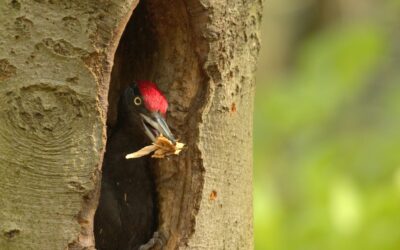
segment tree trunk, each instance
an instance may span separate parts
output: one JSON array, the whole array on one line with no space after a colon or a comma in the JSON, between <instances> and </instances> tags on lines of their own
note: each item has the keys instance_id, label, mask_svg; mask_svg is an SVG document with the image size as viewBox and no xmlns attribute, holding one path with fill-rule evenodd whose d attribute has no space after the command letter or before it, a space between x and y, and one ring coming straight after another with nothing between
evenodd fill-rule
<instances>
[{"instance_id":1,"label":"tree trunk","mask_svg":"<svg viewBox=\"0 0 400 250\"><path fill-rule=\"evenodd\" d=\"M261 15L261 0L231 1L224 3L220 1L178 0L172 1L144 0L138 5L138 0L34 0L1 0L0 9L0 249L94 249L93 219L99 196L102 160L106 143L106 126L115 123L116 101L122 87L135 79L147 79L157 82L169 99L168 121L177 137L188 146L179 156L154 162L159 202L159 223L158 234L162 236L153 249L252 249L252 119L255 65L260 44L258 32Z\"/></svg>"}]
</instances>

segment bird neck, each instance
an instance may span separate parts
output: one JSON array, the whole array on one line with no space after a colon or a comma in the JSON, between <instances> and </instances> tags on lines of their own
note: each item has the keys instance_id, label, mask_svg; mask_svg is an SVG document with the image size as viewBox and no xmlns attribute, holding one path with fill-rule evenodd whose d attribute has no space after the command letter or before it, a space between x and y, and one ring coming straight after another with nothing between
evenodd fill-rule
<instances>
[{"instance_id":1,"label":"bird neck","mask_svg":"<svg viewBox=\"0 0 400 250\"><path fill-rule=\"evenodd\" d=\"M130 146L133 150L137 150L151 143L143 131L140 118L138 115L134 116L131 111L127 109L126 103L123 102L123 100L120 100L119 110L118 113L117 122L115 127L113 131L123 135L129 142Z\"/></svg>"}]
</instances>

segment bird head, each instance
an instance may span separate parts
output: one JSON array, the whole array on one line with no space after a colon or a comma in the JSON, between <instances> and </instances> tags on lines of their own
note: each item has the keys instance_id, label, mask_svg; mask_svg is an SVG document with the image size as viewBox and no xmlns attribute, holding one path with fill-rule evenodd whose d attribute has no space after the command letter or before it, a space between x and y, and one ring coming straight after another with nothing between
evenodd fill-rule
<instances>
[{"instance_id":1,"label":"bird head","mask_svg":"<svg viewBox=\"0 0 400 250\"><path fill-rule=\"evenodd\" d=\"M155 142L157 137L161 134L170 140L174 143L176 141L165 120L168 103L166 98L163 94L157 87L155 83L148 81L136 81L128 86L124 93L124 103L131 121L134 122L151 141Z\"/></svg>"}]
</instances>

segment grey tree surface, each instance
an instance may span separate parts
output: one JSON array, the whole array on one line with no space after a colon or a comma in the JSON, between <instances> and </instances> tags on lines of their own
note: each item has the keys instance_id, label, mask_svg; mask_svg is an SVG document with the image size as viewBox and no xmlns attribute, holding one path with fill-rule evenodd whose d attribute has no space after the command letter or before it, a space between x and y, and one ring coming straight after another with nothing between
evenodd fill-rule
<instances>
[{"instance_id":1,"label":"grey tree surface","mask_svg":"<svg viewBox=\"0 0 400 250\"><path fill-rule=\"evenodd\" d=\"M98 199L102 160L106 143L106 125L115 122L116 98L124 81L136 79L150 79L158 83L170 101L168 120L177 137L188 145L180 156L158 161L155 166L159 203L159 234L163 240L152 249L253 249L252 222L252 119L255 66L260 44L258 35L262 4L260 0L213 1L209 0L176 0L172 1L148 0L140 2L133 0L0 0L0 249L94 249L93 218ZM122 74L121 67L132 67L131 72ZM121 39L124 29L127 34Z\"/></svg>"}]
</instances>

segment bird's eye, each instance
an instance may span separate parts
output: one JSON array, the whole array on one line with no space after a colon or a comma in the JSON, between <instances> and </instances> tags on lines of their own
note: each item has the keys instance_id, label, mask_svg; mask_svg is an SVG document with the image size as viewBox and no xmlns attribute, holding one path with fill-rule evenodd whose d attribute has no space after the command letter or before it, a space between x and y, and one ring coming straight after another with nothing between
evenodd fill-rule
<instances>
[{"instance_id":1,"label":"bird's eye","mask_svg":"<svg viewBox=\"0 0 400 250\"><path fill-rule=\"evenodd\" d=\"M139 97L135 97L134 99L134 103L137 107L138 106L142 104L142 99Z\"/></svg>"}]
</instances>

